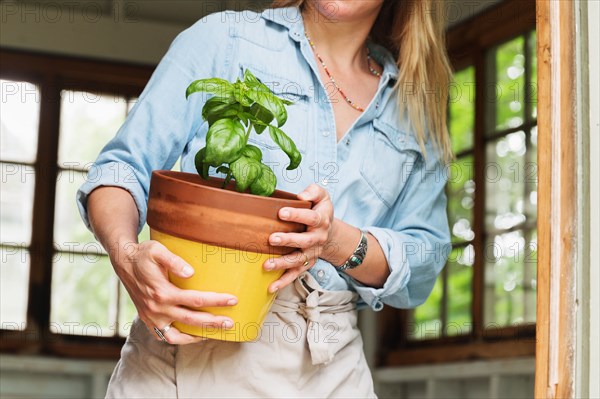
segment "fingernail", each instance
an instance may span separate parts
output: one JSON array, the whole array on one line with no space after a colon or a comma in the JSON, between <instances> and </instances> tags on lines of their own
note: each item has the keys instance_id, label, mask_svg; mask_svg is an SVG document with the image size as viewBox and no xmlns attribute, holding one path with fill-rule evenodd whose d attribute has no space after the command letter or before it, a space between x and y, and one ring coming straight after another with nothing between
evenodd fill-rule
<instances>
[{"instance_id":1,"label":"fingernail","mask_svg":"<svg viewBox=\"0 0 600 399\"><path fill-rule=\"evenodd\" d=\"M280 211L280 217L284 219L286 219L290 217L290 212L287 210L284 210Z\"/></svg>"},{"instance_id":2,"label":"fingernail","mask_svg":"<svg viewBox=\"0 0 600 399\"><path fill-rule=\"evenodd\" d=\"M271 238L271 243L273 244L277 244L281 243L281 237L277 236L275 236Z\"/></svg>"},{"instance_id":3,"label":"fingernail","mask_svg":"<svg viewBox=\"0 0 600 399\"><path fill-rule=\"evenodd\" d=\"M182 275L185 277L189 277L193 275L194 274L194 270L191 266L187 265L182 269Z\"/></svg>"},{"instance_id":4,"label":"fingernail","mask_svg":"<svg viewBox=\"0 0 600 399\"><path fill-rule=\"evenodd\" d=\"M309 197L309 193L305 191L298 194L298 196L301 200L305 200Z\"/></svg>"},{"instance_id":5,"label":"fingernail","mask_svg":"<svg viewBox=\"0 0 600 399\"><path fill-rule=\"evenodd\" d=\"M238 302L236 298L232 298L227 301L227 305L232 306L237 304Z\"/></svg>"},{"instance_id":6,"label":"fingernail","mask_svg":"<svg viewBox=\"0 0 600 399\"><path fill-rule=\"evenodd\" d=\"M266 263L264 267L266 271L272 271L275 267L275 260L273 259L269 259Z\"/></svg>"},{"instance_id":7,"label":"fingernail","mask_svg":"<svg viewBox=\"0 0 600 399\"><path fill-rule=\"evenodd\" d=\"M273 286L271 289L271 293L276 293L278 291L279 287L277 286Z\"/></svg>"},{"instance_id":8,"label":"fingernail","mask_svg":"<svg viewBox=\"0 0 600 399\"><path fill-rule=\"evenodd\" d=\"M231 320L227 320L222 322L222 328L232 328L233 326L233 322Z\"/></svg>"}]
</instances>

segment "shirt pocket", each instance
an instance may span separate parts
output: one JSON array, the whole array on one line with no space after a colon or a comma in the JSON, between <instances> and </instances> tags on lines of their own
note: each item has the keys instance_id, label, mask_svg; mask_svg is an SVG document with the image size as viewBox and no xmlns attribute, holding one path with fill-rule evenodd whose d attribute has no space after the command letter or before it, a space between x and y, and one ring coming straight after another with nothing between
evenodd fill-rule
<instances>
[{"instance_id":1,"label":"shirt pocket","mask_svg":"<svg viewBox=\"0 0 600 399\"><path fill-rule=\"evenodd\" d=\"M405 187L418 159L421 155L420 148L414 137L378 120L374 120L369 133L369 139L360 169L363 178L377 197L389 208L393 206Z\"/></svg>"},{"instance_id":2,"label":"shirt pocket","mask_svg":"<svg viewBox=\"0 0 600 399\"><path fill-rule=\"evenodd\" d=\"M310 98L306 85L298 81L285 76L282 74L269 71L251 64L240 64L240 76L242 76L244 69L248 69L277 96L293 102L294 104L286 106L288 117L286 122L281 128L292 140L296 145L301 154L306 154L306 150L311 123L311 116L309 112L309 104ZM267 128L259 135L253 131L249 137L248 142L261 148L266 159L271 160L278 158L285 155L279 147L271 138ZM271 123L276 126L276 120Z\"/></svg>"}]
</instances>

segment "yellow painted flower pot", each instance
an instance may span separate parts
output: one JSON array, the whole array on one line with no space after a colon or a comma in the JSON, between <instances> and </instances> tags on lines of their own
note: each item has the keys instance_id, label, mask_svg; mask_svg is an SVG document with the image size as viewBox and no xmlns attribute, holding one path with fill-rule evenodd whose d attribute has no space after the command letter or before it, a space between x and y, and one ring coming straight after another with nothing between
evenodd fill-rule
<instances>
[{"instance_id":1,"label":"yellow painted flower pot","mask_svg":"<svg viewBox=\"0 0 600 399\"><path fill-rule=\"evenodd\" d=\"M148 223L151 228L151 239L158 241L174 253L181 257L195 269L195 274L190 278L186 279L171 275L170 280L180 288L233 294L239 299L236 306L202 308L198 310L229 317L234 321L234 327L230 329L186 325L176 321L172 324L182 332L192 335L230 341L251 341L259 338L261 326L275 298L275 294L269 294L268 286L282 275L283 271L265 272L262 265L269 258L291 252L293 248L269 246L268 236L274 232L302 232L305 225L281 221L277 215L282 207L310 208L310 202L296 200L294 195L277 190L272 197L261 197L232 191L232 187L221 189L222 179L204 181L199 176L182 172L156 171L152 176L148 208Z\"/></svg>"},{"instance_id":2,"label":"yellow painted flower pot","mask_svg":"<svg viewBox=\"0 0 600 399\"><path fill-rule=\"evenodd\" d=\"M191 278L185 279L170 274L169 278L178 288L205 291L215 291L233 294L238 298L238 304L231 307L209 307L198 309L214 314L230 317L234 322L234 328L230 329L191 326L178 322L172 323L177 329L187 334L229 341L253 341L260 335L260 328L276 295L268 293L268 286L282 275L284 271L265 272L262 265L272 255L232 249L196 242L180 238L151 229L151 238L160 242L172 252L177 254L192 266L195 270L195 274Z\"/></svg>"}]
</instances>

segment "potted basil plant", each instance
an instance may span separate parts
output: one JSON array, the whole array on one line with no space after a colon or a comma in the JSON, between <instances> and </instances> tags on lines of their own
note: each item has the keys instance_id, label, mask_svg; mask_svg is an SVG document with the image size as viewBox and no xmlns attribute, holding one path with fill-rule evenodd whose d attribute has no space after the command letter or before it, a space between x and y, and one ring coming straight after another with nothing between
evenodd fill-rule
<instances>
[{"instance_id":1,"label":"potted basil plant","mask_svg":"<svg viewBox=\"0 0 600 399\"><path fill-rule=\"evenodd\" d=\"M268 293L268 286L280 277L283 271L265 271L261 265L270 257L291 253L295 248L270 246L267 238L274 232L303 232L306 226L297 223L283 221L278 218L279 209L283 207L311 208L309 202L297 200L296 195L276 190L277 179L272 169L262 162L262 151L247 142L250 134L268 134L289 158L288 171L297 168L301 161L301 155L295 144L281 128L287 120L286 107L293 103L277 96L248 70L244 70L243 79L232 82L216 78L198 80L191 83L186 92L187 97L200 92L212 95L202 107L202 117L208 124L206 146L197 151L195 163L198 174L169 171L155 171L152 175L148 206L148 221L151 231L151 238L160 242L195 268L195 274L187 280L171 275L170 280L180 288L230 293L238 296L238 304L232 307L199 309L230 317L234 322L234 329L227 329L191 326L177 322L173 323L180 331L193 335L232 341L250 341L259 337L261 325L276 295ZM210 177L211 167L225 178Z\"/></svg>"}]
</instances>

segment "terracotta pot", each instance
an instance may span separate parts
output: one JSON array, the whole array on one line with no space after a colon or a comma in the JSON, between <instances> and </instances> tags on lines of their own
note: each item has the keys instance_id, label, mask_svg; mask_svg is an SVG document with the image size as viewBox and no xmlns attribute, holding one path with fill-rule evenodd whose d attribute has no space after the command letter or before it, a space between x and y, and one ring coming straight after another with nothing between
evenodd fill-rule
<instances>
[{"instance_id":1,"label":"terracotta pot","mask_svg":"<svg viewBox=\"0 0 600 399\"><path fill-rule=\"evenodd\" d=\"M222 189L223 179L213 178L207 181L194 174L170 171L155 171L152 175L149 197L147 221L151 229L151 238L160 242L195 268L195 275L186 280L170 275L170 280L179 288L228 293L238 296L238 304L230 307L203 308L199 310L230 317L234 322L234 329L226 329L190 326L177 322L172 324L181 331L193 335L231 341L251 341L258 337L262 323L275 297L268 293L268 286L282 275L282 271L266 272L261 265L269 258L289 253L296 249L287 247L273 247L267 241L272 232L303 232L306 225L283 221L278 218L278 211L283 207L310 208L311 202L297 200L294 194L276 191L270 198L235 192L235 183L231 182L226 189Z\"/></svg>"}]
</instances>

